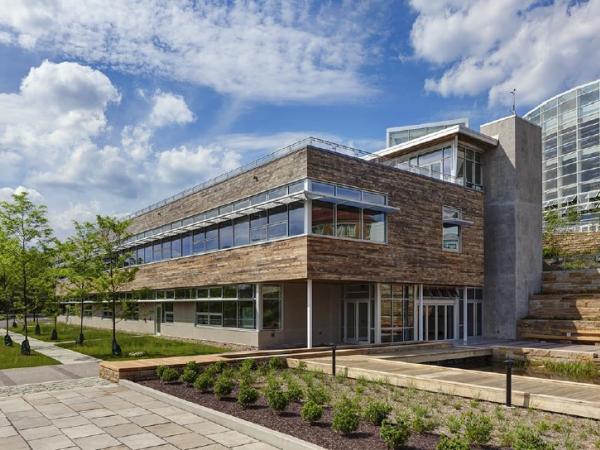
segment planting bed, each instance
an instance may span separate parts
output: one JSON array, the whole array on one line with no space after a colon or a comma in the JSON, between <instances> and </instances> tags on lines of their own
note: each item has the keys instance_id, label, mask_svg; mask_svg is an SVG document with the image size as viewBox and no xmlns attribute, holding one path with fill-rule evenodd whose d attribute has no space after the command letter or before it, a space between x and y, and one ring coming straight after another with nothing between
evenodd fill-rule
<instances>
[{"instance_id":1,"label":"planting bed","mask_svg":"<svg viewBox=\"0 0 600 450\"><path fill-rule=\"evenodd\" d=\"M405 420L409 423L410 435L405 447L396 448L435 449L442 434L465 439L474 429L472 423L488 422L487 436L483 441L471 440L471 449L515 448L532 450L569 449L589 449L600 448L600 425L598 421L520 408L507 409L500 405L449 395L430 393L410 388L401 388L363 379L353 380L341 376L333 377L320 372L272 367L268 364L254 371L249 378L236 368L226 369L236 388L219 401L212 391L203 392L184 382L164 383L159 380L142 381L141 384L212 409L226 413L299 438L329 449L356 449L383 450L387 448L380 436L380 428L367 421L365 412L371 403L381 402L392 408L390 419L394 422ZM302 402L291 402L282 413L277 413L269 406L265 396L275 380L278 390L289 393L292 385L299 386L305 395L317 386L329 394L322 418L311 426L301 418ZM350 398L361 416L358 428L346 435L332 430L333 416L336 406L342 398ZM248 383L248 378L260 394L258 401L245 409L236 401L240 383ZM215 372L214 380L220 376Z\"/></svg>"}]
</instances>

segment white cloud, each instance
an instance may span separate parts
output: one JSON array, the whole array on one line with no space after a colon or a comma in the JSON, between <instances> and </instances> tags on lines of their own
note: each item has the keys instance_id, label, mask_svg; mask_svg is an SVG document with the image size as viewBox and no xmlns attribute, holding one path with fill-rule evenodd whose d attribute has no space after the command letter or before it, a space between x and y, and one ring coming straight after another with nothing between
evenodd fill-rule
<instances>
[{"instance_id":1,"label":"white cloud","mask_svg":"<svg viewBox=\"0 0 600 450\"><path fill-rule=\"evenodd\" d=\"M512 100L509 91L516 87L519 104L532 105L568 87L597 78L600 74L600 60L597 56L597 50L600 46L600 0L577 3L559 0L549 4L532 1L510 0L491 2L484 0L446 0L438 2L423 0L412 0L411 5L418 14L411 31L411 40L416 57L430 62L442 72L441 76L427 79L425 83L426 90L439 93L443 96L462 95L476 95L487 91L490 105L509 104Z\"/></svg>"},{"instance_id":2,"label":"white cloud","mask_svg":"<svg viewBox=\"0 0 600 450\"><path fill-rule=\"evenodd\" d=\"M43 50L93 63L103 64L130 73L149 73L212 88L217 92L248 100L279 101L341 101L355 100L373 92L359 72L368 63L369 51L366 44L377 25L364 19L371 7L367 2L358 5L350 1L337 4L318 2L265 0L258 2L242 2L180 1L176 2L121 0L82 2L75 0L44 1L39 0L13 4L0 10L0 30L3 42L9 41L26 49Z\"/></svg>"},{"instance_id":3,"label":"white cloud","mask_svg":"<svg viewBox=\"0 0 600 450\"><path fill-rule=\"evenodd\" d=\"M194 116L188 107L182 96L166 92L157 91L153 98L153 104L149 119L149 124L157 128L173 124L177 124L182 125L194 121Z\"/></svg>"},{"instance_id":4,"label":"white cloud","mask_svg":"<svg viewBox=\"0 0 600 450\"><path fill-rule=\"evenodd\" d=\"M189 185L193 185L204 179L214 177L221 174L224 171L232 170L241 165L241 156L238 152L219 147L209 147L199 146L194 149L191 149L185 146L180 147L161 152L158 156L156 171L156 175L161 182L168 184L177 184L182 179L186 179Z\"/></svg>"},{"instance_id":5,"label":"white cloud","mask_svg":"<svg viewBox=\"0 0 600 450\"><path fill-rule=\"evenodd\" d=\"M13 195L17 195L26 192L30 200L35 203L40 203L44 201L44 197L41 193L34 189L19 185L15 188L5 187L0 187L0 201L11 201Z\"/></svg>"}]
</instances>

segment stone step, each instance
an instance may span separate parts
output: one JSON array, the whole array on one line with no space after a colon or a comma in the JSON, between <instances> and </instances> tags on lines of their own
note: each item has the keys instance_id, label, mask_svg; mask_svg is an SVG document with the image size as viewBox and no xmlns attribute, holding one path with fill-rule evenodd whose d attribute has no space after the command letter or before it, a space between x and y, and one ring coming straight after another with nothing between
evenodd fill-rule
<instances>
[{"instance_id":1,"label":"stone step","mask_svg":"<svg viewBox=\"0 0 600 450\"><path fill-rule=\"evenodd\" d=\"M517 329L518 337L522 339L537 339L557 341L566 341L586 343L600 343L600 320L573 320L539 319L523 319L518 322Z\"/></svg>"},{"instance_id":2,"label":"stone step","mask_svg":"<svg viewBox=\"0 0 600 450\"><path fill-rule=\"evenodd\" d=\"M600 293L600 269L586 269L582 270L556 271L547 271L543 272L542 288L542 292L546 294L555 293Z\"/></svg>"},{"instance_id":3,"label":"stone step","mask_svg":"<svg viewBox=\"0 0 600 450\"><path fill-rule=\"evenodd\" d=\"M555 319L600 320L600 294L586 293L579 293L577 294L547 294L531 295L529 302L529 308L528 317L538 319Z\"/></svg>"}]
</instances>

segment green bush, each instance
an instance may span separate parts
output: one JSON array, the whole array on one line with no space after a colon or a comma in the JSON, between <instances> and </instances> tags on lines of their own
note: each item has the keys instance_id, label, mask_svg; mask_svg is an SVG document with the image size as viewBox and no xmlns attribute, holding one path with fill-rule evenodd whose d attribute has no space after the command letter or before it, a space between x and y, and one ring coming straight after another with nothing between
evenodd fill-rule
<instances>
[{"instance_id":1,"label":"green bush","mask_svg":"<svg viewBox=\"0 0 600 450\"><path fill-rule=\"evenodd\" d=\"M155 370L155 372L158 377L158 378L162 378L162 374L164 370L168 368L170 366L164 365L159 365Z\"/></svg>"},{"instance_id":2,"label":"green bush","mask_svg":"<svg viewBox=\"0 0 600 450\"><path fill-rule=\"evenodd\" d=\"M446 423L449 431L453 434L457 434L461 432L462 428L462 421L460 417L458 416L449 416Z\"/></svg>"},{"instance_id":3,"label":"green bush","mask_svg":"<svg viewBox=\"0 0 600 450\"><path fill-rule=\"evenodd\" d=\"M259 397L259 394L257 390L251 386L244 383L240 385L237 397L237 402L245 409L251 405L255 404Z\"/></svg>"},{"instance_id":4,"label":"green bush","mask_svg":"<svg viewBox=\"0 0 600 450\"><path fill-rule=\"evenodd\" d=\"M359 410L356 404L347 398L343 398L334 406L332 421L332 429L337 432L345 434L351 433L358 428L360 421Z\"/></svg>"},{"instance_id":5,"label":"green bush","mask_svg":"<svg viewBox=\"0 0 600 450\"><path fill-rule=\"evenodd\" d=\"M290 402L301 402L304 398L304 392L298 381L291 377L286 381L287 387L287 391L286 391L288 398Z\"/></svg>"},{"instance_id":6,"label":"green bush","mask_svg":"<svg viewBox=\"0 0 600 450\"><path fill-rule=\"evenodd\" d=\"M379 427L382 423L388 416L392 410L392 407L388 404L383 402L375 401L370 401L367 405L363 413L363 417L369 422Z\"/></svg>"},{"instance_id":7,"label":"green bush","mask_svg":"<svg viewBox=\"0 0 600 450\"><path fill-rule=\"evenodd\" d=\"M282 391L280 387L269 387L265 392L265 397L270 408L279 413L283 411L288 407L289 403L289 399L286 393Z\"/></svg>"},{"instance_id":8,"label":"green bush","mask_svg":"<svg viewBox=\"0 0 600 450\"><path fill-rule=\"evenodd\" d=\"M198 371L191 368L186 365L186 366L183 371L181 377L182 381L188 384L193 384L198 375Z\"/></svg>"},{"instance_id":9,"label":"green bush","mask_svg":"<svg viewBox=\"0 0 600 450\"><path fill-rule=\"evenodd\" d=\"M442 434L440 438L436 447L436 450L469 450L470 448L469 444L466 439L461 436L456 436L450 437L446 435Z\"/></svg>"},{"instance_id":10,"label":"green bush","mask_svg":"<svg viewBox=\"0 0 600 450\"><path fill-rule=\"evenodd\" d=\"M277 357L273 357L268 360L268 368L272 370L278 370L282 369L286 367L286 363L285 362L282 358Z\"/></svg>"},{"instance_id":11,"label":"green bush","mask_svg":"<svg viewBox=\"0 0 600 450\"><path fill-rule=\"evenodd\" d=\"M311 424L315 423L321 419L323 414L323 405L321 405L309 400L302 406L301 411L301 416L303 420Z\"/></svg>"},{"instance_id":12,"label":"green bush","mask_svg":"<svg viewBox=\"0 0 600 450\"><path fill-rule=\"evenodd\" d=\"M217 361L208 367L205 372L208 372L214 375L220 374L224 371L226 367L226 363L223 361Z\"/></svg>"},{"instance_id":13,"label":"green bush","mask_svg":"<svg viewBox=\"0 0 600 450\"><path fill-rule=\"evenodd\" d=\"M216 398L220 400L230 395L234 387L234 383L231 377L227 373L222 373L217 379L214 384L213 390L215 394Z\"/></svg>"},{"instance_id":14,"label":"green bush","mask_svg":"<svg viewBox=\"0 0 600 450\"><path fill-rule=\"evenodd\" d=\"M530 427L521 425L514 431L512 446L515 450L552 450L554 446L546 442L538 431Z\"/></svg>"},{"instance_id":15,"label":"green bush","mask_svg":"<svg viewBox=\"0 0 600 450\"><path fill-rule=\"evenodd\" d=\"M330 400L330 396L324 385L311 384L308 389L306 397L308 401L312 401L320 405L326 405Z\"/></svg>"},{"instance_id":16,"label":"green bush","mask_svg":"<svg viewBox=\"0 0 600 450\"><path fill-rule=\"evenodd\" d=\"M163 383L170 383L178 380L180 376L180 375L179 371L174 368L170 367L168 367L163 370L162 370L160 378Z\"/></svg>"},{"instance_id":17,"label":"green bush","mask_svg":"<svg viewBox=\"0 0 600 450\"><path fill-rule=\"evenodd\" d=\"M253 359L246 359L241 363L240 367L240 371L252 371L256 369L256 361Z\"/></svg>"},{"instance_id":18,"label":"green bush","mask_svg":"<svg viewBox=\"0 0 600 450\"><path fill-rule=\"evenodd\" d=\"M194 388L202 392L206 392L210 391L213 387L214 383L214 376L209 371L205 371L197 377L193 384Z\"/></svg>"},{"instance_id":19,"label":"green bush","mask_svg":"<svg viewBox=\"0 0 600 450\"><path fill-rule=\"evenodd\" d=\"M184 370L187 369L195 371L197 374L200 370L200 366L197 362L193 361L190 361L185 365Z\"/></svg>"},{"instance_id":20,"label":"green bush","mask_svg":"<svg viewBox=\"0 0 600 450\"><path fill-rule=\"evenodd\" d=\"M387 419L384 419L381 424L380 432L380 436L383 441L389 450L397 450L404 446L410 436L410 422L404 418L400 418L396 423L392 422Z\"/></svg>"},{"instance_id":21,"label":"green bush","mask_svg":"<svg viewBox=\"0 0 600 450\"><path fill-rule=\"evenodd\" d=\"M433 418L427 417L427 410L424 408L413 408L414 415L412 421L412 428L415 432L419 433L423 433L432 431L436 428L437 424Z\"/></svg>"},{"instance_id":22,"label":"green bush","mask_svg":"<svg viewBox=\"0 0 600 450\"><path fill-rule=\"evenodd\" d=\"M477 414L471 411L464 414L463 420L465 433L464 433L465 437L469 443L473 443L481 445L488 443L491 438L493 427L490 417L483 414Z\"/></svg>"}]
</instances>

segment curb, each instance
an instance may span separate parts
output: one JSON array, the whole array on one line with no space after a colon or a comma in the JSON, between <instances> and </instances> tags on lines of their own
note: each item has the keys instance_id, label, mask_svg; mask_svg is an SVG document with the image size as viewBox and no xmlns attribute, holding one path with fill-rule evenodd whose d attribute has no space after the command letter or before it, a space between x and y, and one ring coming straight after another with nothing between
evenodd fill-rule
<instances>
[{"instance_id":1,"label":"curb","mask_svg":"<svg viewBox=\"0 0 600 450\"><path fill-rule=\"evenodd\" d=\"M322 450L324 448L297 438L265 427L194 403L153 389L128 380L119 380L119 383L134 391L150 396L156 399L180 408L223 426L247 435L275 447L287 450Z\"/></svg>"}]
</instances>

